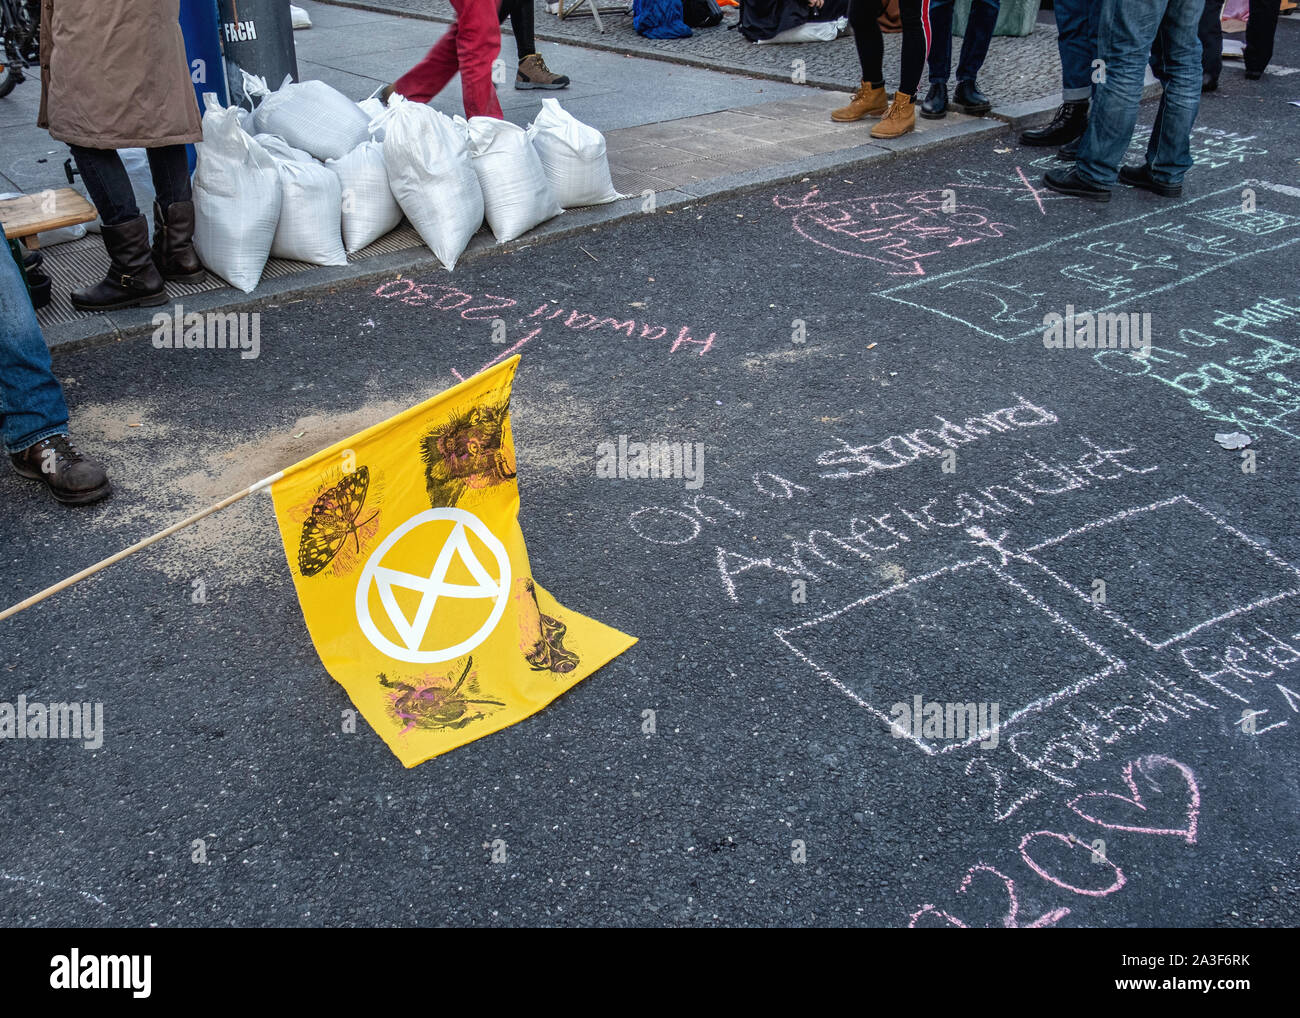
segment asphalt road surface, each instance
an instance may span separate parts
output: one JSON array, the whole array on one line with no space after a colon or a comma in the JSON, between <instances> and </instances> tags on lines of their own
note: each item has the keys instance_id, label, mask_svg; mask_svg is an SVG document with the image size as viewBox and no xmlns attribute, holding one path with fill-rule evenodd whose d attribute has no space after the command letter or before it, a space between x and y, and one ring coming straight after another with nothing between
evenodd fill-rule
<instances>
[{"instance_id":1,"label":"asphalt road surface","mask_svg":"<svg viewBox=\"0 0 1300 1018\"><path fill-rule=\"evenodd\" d=\"M345 733L346 694L323 670L304 626L267 497L254 497L0 625L0 700L102 702L102 748L49 740L0 743L0 919L5 925L450 924L1295 925L1300 705L1300 549L1295 506L1300 449L1300 205L1294 76L1244 83L1234 68L1203 105L1194 141L1199 162L1178 201L1120 188L1107 206L1064 200L1037 189L1045 153L989 139L695 207L417 277L262 308L260 352L156 350L147 337L56 357L80 441L110 464L116 497L91 510L67 511L5 469L0 586L12 602L269 473L445 388L513 348L523 356L512 403L525 531L535 574L563 604L638 636L641 642L533 718L408 771L364 723ZM598 479L596 446L620 440L703 444L703 478ZM1048 349L1044 316L1086 337L1092 311L1124 316L1129 349ZM972 703L997 744L959 727L947 703ZM1277 63L1296 64L1296 47L1282 28ZM1244 433L1250 446L1224 449L1216 433Z\"/></svg>"}]
</instances>

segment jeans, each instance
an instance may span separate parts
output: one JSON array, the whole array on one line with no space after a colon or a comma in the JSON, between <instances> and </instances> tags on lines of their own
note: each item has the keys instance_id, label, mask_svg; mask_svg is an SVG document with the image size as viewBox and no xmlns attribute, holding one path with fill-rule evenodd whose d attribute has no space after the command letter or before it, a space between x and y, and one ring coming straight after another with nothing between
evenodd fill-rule
<instances>
[{"instance_id":1,"label":"jeans","mask_svg":"<svg viewBox=\"0 0 1300 1018\"><path fill-rule=\"evenodd\" d=\"M974 82L987 54L1000 9L1000 0L973 0L961 49L957 72L957 82ZM931 0L930 11L932 39L929 51L929 80L933 83L947 83L950 78L953 0Z\"/></svg>"},{"instance_id":2,"label":"jeans","mask_svg":"<svg viewBox=\"0 0 1300 1018\"><path fill-rule=\"evenodd\" d=\"M7 453L18 453L54 434L67 434L68 412L60 384L52 372L50 355L36 318L19 266L5 244L0 246L0 435Z\"/></svg>"},{"instance_id":3,"label":"jeans","mask_svg":"<svg viewBox=\"0 0 1300 1018\"><path fill-rule=\"evenodd\" d=\"M1113 185L1133 135L1147 65L1150 60L1164 87L1145 158L1154 181L1178 186L1193 163L1189 138L1199 107L1201 79L1201 52L1197 29L1205 0L1103 0L1097 52L1105 63L1105 80L1099 83L1075 169L1085 181L1107 188Z\"/></svg>"},{"instance_id":4,"label":"jeans","mask_svg":"<svg viewBox=\"0 0 1300 1018\"><path fill-rule=\"evenodd\" d=\"M1062 99L1066 102L1088 99L1093 95L1093 62L1097 55L1098 29L1102 0L1055 0L1054 14L1058 31L1058 51L1062 68Z\"/></svg>"},{"instance_id":5,"label":"jeans","mask_svg":"<svg viewBox=\"0 0 1300 1018\"><path fill-rule=\"evenodd\" d=\"M450 0L458 18L419 63L394 83L393 90L413 102L426 103L441 91L459 71L466 117L488 116L504 120L492 78L492 66L500 51L500 33L496 0Z\"/></svg>"},{"instance_id":6,"label":"jeans","mask_svg":"<svg viewBox=\"0 0 1300 1018\"><path fill-rule=\"evenodd\" d=\"M915 96L931 45L930 9L932 0L900 0L900 14L902 25L901 70L898 91L910 96ZM850 0L849 17L861 67L862 81L875 85L883 82L883 35L877 19L885 8L884 0Z\"/></svg>"},{"instance_id":7,"label":"jeans","mask_svg":"<svg viewBox=\"0 0 1300 1018\"><path fill-rule=\"evenodd\" d=\"M1246 31L1246 44L1243 56L1246 70L1253 72L1263 72L1271 60L1281 0L1250 0ZM1224 0L1207 0L1200 23L1199 34L1203 46L1202 67L1204 73L1215 79L1220 76L1222 68L1222 44L1221 13Z\"/></svg>"},{"instance_id":8,"label":"jeans","mask_svg":"<svg viewBox=\"0 0 1300 1018\"><path fill-rule=\"evenodd\" d=\"M498 22L503 21L508 15L515 39L518 60L522 61L526 57L536 52L534 0L503 0L498 13Z\"/></svg>"},{"instance_id":9,"label":"jeans","mask_svg":"<svg viewBox=\"0 0 1300 1018\"><path fill-rule=\"evenodd\" d=\"M117 151L110 149L95 149L72 145L71 149L84 184L104 224L110 226L119 225L140 216L128 174ZM187 202L192 200L186 145L173 145L146 150L158 203L164 212L172 202Z\"/></svg>"}]
</instances>

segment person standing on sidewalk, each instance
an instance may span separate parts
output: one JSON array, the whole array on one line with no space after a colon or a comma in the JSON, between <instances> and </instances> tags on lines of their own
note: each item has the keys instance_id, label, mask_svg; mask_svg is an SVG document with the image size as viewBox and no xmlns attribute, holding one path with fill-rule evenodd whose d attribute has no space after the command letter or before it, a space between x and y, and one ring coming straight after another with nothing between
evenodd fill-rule
<instances>
[{"instance_id":1,"label":"person standing on sidewalk","mask_svg":"<svg viewBox=\"0 0 1300 1018\"><path fill-rule=\"evenodd\" d=\"M495 0L450 0L457 18L422 60L391 85L383 88L378 95L385 103L393 92L413 102L426 103L443 90L459 70L466 118L482 116L504 119L492 78L492 67L499 54L501 41L499 12Z\"/></svg>"},{"instance_id":2,"label":"person standing on sidewalk","mask_svg":"<svg viewBox=\"0 0 1300 1018\"><path fill-rule=\"evenodd\" d=\"M551 72L540 55L536 52L534 0L502 0L497 19L502 23L508 15L516 44L518 62L514 88L523 90L536 89L555 90L565 88L571 83L569 77Z\"/></svg>"},{"instance_id":3,"label":"person standing on sidewalk","mask_svg":"<svg viewBox=\"0 0 1300 1018\"><path fill-rule=\"evenodd\" d=\"M992 104L977 86L976 77L985 60L1000 10L1000 0L973 0L962 44L957 72L957 86L953 104L960 112L982 117L991 110ZM947 114L952 42L953 0L931 0L930 9L932 37L928 57L930 89L921 107L921 116L929 119L941 119Z\"/></svg>"},{"instance_id":4,"label":"person standing on sidewalk","mask_svg":"<svg viewBox=\"0 0 1300 1018\"><path fill-rule=\"evenodd\" d=\"M1082 138L1088 123L1090 101L1093 90L1101 0L1054 0L1054 14L1058 32L1058 51L1062 68L1062 103L1051 122L1043 127L1026 131L1021 136L1021 144L1028 146L1062 147L1061 157L1068 160L1075 158L1077 148L1071 144Z\"/></svg>"},{"instance_id":5,"label":"person standing on sidewalk","mask_svg":"<svg viewBox=\"0 0 1300 1018\"><path fill-rule=\"evenodd\" d=\"M894 139L915 129L914 99L930 48L930 0L900 0L900 14L902 25L902 55L899 87L890 103L887 99L884 86L883 61L884 40L878 19L886 7L884 0L850 0L849 16L861 69L861 84L849 104L832 112L831 119L838 122L854 122L869 116L882 118L869 132L874 139ZM810 0L810 6L819 7L824 0Z\"/></svg>"},{"instance_id":6,"label":"person standing on sidewalk","mask_svg":"<svg viewBox=\"0 0 1300 1018\"><path fill-rule=\"evenodd\" d=\"M1129 186L1141 188L1164 197L1176 197L1182 194L1182 180L1193 163L1189 139L1199 107L1201 88L1201 46L1197 33L1204 0L1102 0L1098 52L1105 68L1075 166L1047 170L1043 184L1057 193L1108 202L1115 179ZM1143 165L1121 166L1132 138L1149 59L1163 80L1163 89Z\"/></svg>"},{"instance_id":7,"label":"person standing on sidewalk","mask_svg":"<svg viewBox=\"0 0 1300 1018\"><path fill-rule=\"evenodd\" d=\"M179 23L179 0L43 0L41 39L42 92L38 122L53 138L68 143L86 188L102 222L102 237L111 265L103 282L71 293L72 305L81 311L103 311L138 306L157 306L167 302L164 279L195 283L206 276L192 245L194 218L186 144L201 141L201 123ZM138 209L128 175L116 149L145 147L156 192L152 251L147 221Z\"/></svg>"},{"instance_id":8,"label":"person standing on sidewalk","mask_svg":"<svg viewBox=\"0 0 1300 1018\"><path fill-rule=\"evenodd\" d=\"M49 351L38 324L20 268L7 245L0 245L0 437L16 471L25 478L43 481L53 496L63 504L80 505L98 501L111 493L111 486L104 467L80 453L68 436L68 411L60 384L53 374Z\"/></svg>"}]
</instances>

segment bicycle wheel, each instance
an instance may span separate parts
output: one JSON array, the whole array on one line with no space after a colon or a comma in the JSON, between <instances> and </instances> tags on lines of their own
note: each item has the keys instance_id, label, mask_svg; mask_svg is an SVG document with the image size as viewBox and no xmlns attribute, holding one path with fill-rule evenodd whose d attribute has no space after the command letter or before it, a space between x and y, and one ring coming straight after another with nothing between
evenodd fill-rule
<instances>
[{"instance_id":1,"label":"bicycle wheel","mask_svg":"<svg viewBox=\"0 0 1300 1018\"><path fill-rule=\"evenodd\" d=\"M0 63L0 98L7 96L13 89L17 83L17 77L14 72L14 68L8 62Z\"/></svg>"}]
</instances>

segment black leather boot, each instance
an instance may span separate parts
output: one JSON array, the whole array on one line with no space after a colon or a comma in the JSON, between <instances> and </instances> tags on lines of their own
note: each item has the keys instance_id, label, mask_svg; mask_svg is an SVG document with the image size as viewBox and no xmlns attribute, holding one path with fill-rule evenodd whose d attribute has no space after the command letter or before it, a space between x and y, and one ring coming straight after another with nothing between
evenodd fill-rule
<instances>
[{"instance_id":1,"label":"black leather boot","mask_svg":"<svg viewBox=\"0 0 1300 1018\"><path fill-rule=\"evenodd\" d=\"M923 118L930 119L941 119L946 116L948 103L948 92L946 84L941 82L936 82L931 84L926 97L920 107L920 113Z\"/></svg>"},{"instance_id":2,"label":"black leather boot","mask_svg":"<svg viewBox=\"0 0 1300 1018\"><path fill-rule=\"evenodd\" d=\"M1079 137L1086 131L1089 108L1089 99L1064 102L1050 123L1043 127L1026 131L1021 136L1021 144L1028 146L1046 147L1050 146L1057 147L1065 145Z\"/></svg>"},{"instance_id":3,"label":"black leather boot","mask_svg":"<svg viewBox=\"0 0 1300 1018\"><path fill-rule=\"evenodd\" d=\"M992 110L992 103L980 89L975 81L958 81L953 100L953 104L959 111L968 115L983 116Z\"/></svg>"},{"instance_id":4,"label":"black leather boot","mask_svg":"<svg viewBox=\"0 0 1300 1018\"><path fill-rule=\"evenodd\" d=\"M192 283L202 282L207 274L199 260L193 245L195 217L193 202L172 202L164 213L156 199L153 206L154 226L152 253L153 260L164 279L175 282Z\"/></svg>"},{"instance_id":5,"label":"black leather boot","mask_svg":"<svg viewBox=\"0 0 1300 1018\"><path fill-rule=\"evenodd\" d=\"M10 457L15 470L23 477L44 482L56 500L67 505L82 505L97 501L111 494L111 485L103 466L80 453L66 434L55 434Z\"/></svg>"},{"instance_id":6,"label":"black leather boot","mask_svg":"<svg viewBox=\"0 0 1300 1018\"><path fill-rule=\"evenodd\" d=\"M110 266L104 280L94 286L71 292L70 299L75 309L83 311L105 311L140 306L158 306L168 302L164 282L151 256L147 221L142 214L122 224L102 227L102 238L110 258Z\"/></svg>"}]
</instances>

